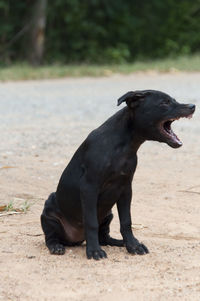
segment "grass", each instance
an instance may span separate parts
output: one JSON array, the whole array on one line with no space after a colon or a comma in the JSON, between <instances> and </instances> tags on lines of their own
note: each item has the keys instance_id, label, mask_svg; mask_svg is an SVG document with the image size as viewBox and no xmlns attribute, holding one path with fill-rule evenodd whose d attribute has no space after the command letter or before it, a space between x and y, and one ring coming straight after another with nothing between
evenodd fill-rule
<instances>
[{"instance_id":1,"label":"grass","mask_svg":"<svg viewBox=\"0 0 200 301\"><path fill-rule=\"evenodd\" d=\"M11 201L6 205L5 210L6 211L13 211L14 209L13 201Z\"/></svg>"},{"instance_id":2,"label":"grass","mask_svg":"<svg viewBox=\"0 0 200 301\"><path fill-rule=\"evenodd\" d=\"M24 201L23 205L22 203L20 210L21 208L22 212L27 213L27 212L30 208L30 203L28 201Z\"/></svg>"},{"instance_id":3,"label":"grass","mask_svg":"<svg viewBox=\"0 0 200 301\"><path fill-rule=\"evenodd\" d=\"M25 200L24 202L20 204L17 208L14 206L14 202L12 201L11 201L6 205L0 206L0 212L16 212L27 213L27 211L28 211L30 207L30 203L29 202Z\"/></svg>"},{"instance_id":4,"label":"grass","mask_svg":"<svg viewBox=\"0 0 200 301\"><path fill-rule=\"evenodd\" d=\"M128 74L140 71L144 72L151 70L159 72L184 71L190 72L195 71L200 71L200 53L199 55L187 56L183 56L176 58L168 58L160 60L144 61L137 61L134 63L114 64L108 65L89 65L85 64L75 65L61 65L57 64L38 67L33 67L27 64L17 64L9 66L0 66L0 81L13 81L24 80L47 79L55 78L72 77L77 77L90 76L94 77L105 76L110 76L114 74Z\"/></svg>"}]
</instances>

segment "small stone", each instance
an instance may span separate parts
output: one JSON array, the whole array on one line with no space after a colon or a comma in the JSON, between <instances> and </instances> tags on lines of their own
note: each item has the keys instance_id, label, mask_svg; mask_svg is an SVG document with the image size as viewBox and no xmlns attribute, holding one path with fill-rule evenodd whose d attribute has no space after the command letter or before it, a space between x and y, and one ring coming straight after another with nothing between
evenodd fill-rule
<instances>
[{"instance_id":1,"label":"small stone","mask_svg":"<svg viewBox=\"0 0 200 301\"><path fill-rule=\"evenodd\" d=\"M37 256L30 255L25 256L29 259L37 258L35 257Z\"/></svg>"}]
</instances>

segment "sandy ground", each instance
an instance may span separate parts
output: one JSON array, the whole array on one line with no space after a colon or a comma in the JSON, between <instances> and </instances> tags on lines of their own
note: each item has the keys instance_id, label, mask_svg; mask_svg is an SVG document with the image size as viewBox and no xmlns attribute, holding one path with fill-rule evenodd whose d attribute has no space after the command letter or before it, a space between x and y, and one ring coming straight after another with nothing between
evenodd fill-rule
<instances>
[{"instance_id":1,"label":"sandy ground","mask_svg":"<svg viewBox=\"0 0 200 301\"><path fill-rule=\"evenodd\" d=\"M195 301L200 300L200 160L200 139L199 135L200 127L198 106L200 97L200 74L154 74L150 73L97 79L70 79L35 82L4 83L0 85L0 120L1 124L0 135L1 139L0 152L0 185L1 193L0 206L13 201L16 207L28 200L30 207L27 213L0 217L0 299L5 301L50 300L90 301L119 300L176 300ZM88 133L116 111L116 99L128 90L142 89L144 88L159 89L169 93L181 101L197 103L197 110L192 120L182 119L173 126L183 142L183 146L176 150L162 144L147 141L139 150L139 161L133 184L132 218L135 235L149 247L150 254L143 256L131 256L124 248L104 247L109 258L101 261L86 260L85 245L67 249L65 256L51 256L45 246L39 219L44 201L50 192L54 191L62 171L81 142ZM117 213L114 207L115 216L111 230L113 236L120 237Z\"/></svg>"}]
</instances>

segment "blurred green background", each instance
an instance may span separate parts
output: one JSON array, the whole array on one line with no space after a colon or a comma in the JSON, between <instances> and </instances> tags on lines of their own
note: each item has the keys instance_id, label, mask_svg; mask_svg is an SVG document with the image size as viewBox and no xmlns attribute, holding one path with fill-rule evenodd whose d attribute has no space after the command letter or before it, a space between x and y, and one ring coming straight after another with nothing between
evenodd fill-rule
<instances>
[{"instance_id":1,"label":"blurred green background","mask_svg":"<svg viewBox=\"0 0 200 301\"><path fill-rule=\"evenodd\" d=\"M107 64L118 64L131 63L135 61L162 59L167 57L174 58L180 56L187 56L198 54L200 47L200 0L128 0L56 0L52 1L42 0L0 0L0 66L26 61L33 65L48 64Z\"/></svg>"}]
</instances>

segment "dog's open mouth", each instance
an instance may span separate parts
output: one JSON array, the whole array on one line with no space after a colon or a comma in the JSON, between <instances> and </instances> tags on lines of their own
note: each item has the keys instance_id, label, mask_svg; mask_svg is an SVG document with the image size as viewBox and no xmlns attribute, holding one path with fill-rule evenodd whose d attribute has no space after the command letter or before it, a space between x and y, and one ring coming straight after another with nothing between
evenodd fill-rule
<instances>
[{"instance_id":1,"label":"dog's open mouth","mask_svg":"<svg viewBox=\"0 0 200 301\"><path fill-rule=\"evenodd\" d=\"M174 118L161 122L160 126L160 130L162 134L163 135L174 144L175 148L176 147L182 146L182 143L175 133L173 131L171 127L171 124L176 120L178 120L183 117L191 119L193 115L193 112L191 115Z\"/></svg>"}]
</instances>

